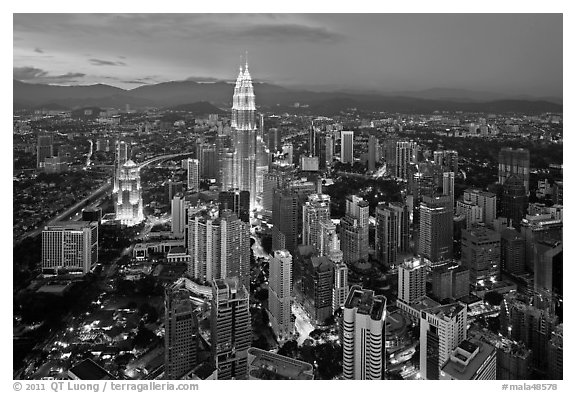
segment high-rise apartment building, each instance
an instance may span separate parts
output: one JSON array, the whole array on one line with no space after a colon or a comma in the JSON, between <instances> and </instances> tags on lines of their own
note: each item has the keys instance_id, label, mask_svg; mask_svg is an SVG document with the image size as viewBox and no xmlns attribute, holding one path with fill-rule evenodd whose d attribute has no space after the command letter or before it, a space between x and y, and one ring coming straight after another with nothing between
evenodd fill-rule
<instances>
[{"instance_id":1,"label":"high-rise apartment building","mask_svg":"<svg viewBox=\"0 0 576 393\"><path fill-rule=\"evenodd\" d=\"M308 196L308 201L302 206L302 244L307 245L312 245L320 251L321 246L320 242L321 230L320 222L330 219L330 196L323 194L313 194Z\"/></svg>"},{"instance_id":2,"label":"high-rise apartment building","mask_svg":"<svg viewBox=\"0 0 576 393\"><path fill-rule=\"evenodd\" d=\"M374 135L370 135L368 141L368 171L372 171L371 172L375 171L376 166L376 162L378 161L376 152L378 143L378 140Z\"/></svg>"},{"instance_id":3,"label":"high-rise apartment building","mask_svg":"<svg viewBox=\"0 0 576 393\"><path fill-rule=\"evenodd\" d=\"M501 233L501 257L502 269L511 274L523 274L525 271L526 258L525 245L525 241L521 234L515 230L510 228L505 228Z\"/></svg>"},{"instance_id":4,"label":"high-rise apartment building","mask_svg":"<svg viewBox=\"0 0 576 393\"><path fill-rule=\"evenodd\" d=\"M164 375L165 379L176 380L181 379L196 367L197 363L198 341L198 322L194 304L191 300L191 293L186 289L183 278L166 289L165 294L165 352Z\"/></svg>"},{"instance_id":5,"label":"high-rise apartment building","mask_svg":"<svg viewBox=\"0 0 576 393\"><path fill-rule=\"evenodd\" d=\"M425 257L435 263L441 260L451 259L453 255L453 209L451 203L450 197L446 196L438 197L432 197L424 196L420 205L419 242L419 251L420 255Z\"/></svg>"},{"instance_id":6,"label":"high-rise apartment building","mask_svg":"<svg viewBox=\"0 0 576 393\"><path fill-rule=\"evenodd\" d=\"M186 164L187 178L187 190L191 192L199 192L199 179L200 175L199 168L199 159L185 159Z\"/></svg>"},{"instance_id":7,"label":"high-rise apartment building","mask_svg":"<svg viewBox=\"0 0 576 393\"><path fill-rule=\"evenodd\" d=\"M454 150L441 150L439 151L434 151L433 153L434 163L441 166L447 170L452 172L456 174L458 173L458 152Z\"/></svg>"},{"instance_id":8,"label":"high-rise apartment building","mask_svg":"<svg viewBox=\"0 0 576 393\"><path fill-rule=\"evenodd\" d=\"M352 263L361 259L368 260L369 248L369 240L368 236L369 230L369 206L368 202L357 196L353 195L346 198L346 213L341 222L341 247L343 254L344 261L348 263Z\"/></svg>"},{"instance_id":9,"label":"high-rise apartment building","mask_svg":"<svg viewBox=\"0 0 576 393\"><path fill-rule=\"evenodd\" d=\"M443 172L442 193L443 195L447 195L451 197L452 205L454 205L455 196L454 179L455 179L454 172Z\"/></svg>"},{"instance_id":10,"label":"high-rise apartment building","mask_svg":"<svg viewBox=\"0 0 576 393\"><path fill-rule=\"evenodd\" d=\"M179 195L175 195L171 202L171 231L173 236L180 238L185 236L185 231L187 223L187 218L186 214L188 202L184 198L182 194L177 194Z\"/></svg>"},{"instance_id":11,"label":"high-rise apartment building","mask_svg":"<svg viewBox=\"0 0 576 393\"><path fill-rule=\"evenodd\" d=\"M476 189L468 189L464 191L464 201L471 201L473 204L482 208L482 220L486 225L490 225L496 218L497 214L497 198L496 194Z\"/></svg>"},{"instance_id":12,"label":"high-rise apartment building","mask_svg":"<svg viewBox=\"0 0 576 393\"><path fill-rule=\"evenodd\" d=\"M410 177L410 164L413 160L413 156L414 150L417 146L415 142L409 141L397 141L395 151L395 177L403 180L408 181Z\"/></svg>"},{"instance_id":13,"label":"high-rise apartment building","mask_svg":"<svg viewBox=\"0 0 576 393\"><path fill-rule=\"evenodd\" d=\"M461 303L451 303L453 304L441 305L420 312L420 372L422 379L429 380L436 380L440 379L440 370L449 359L453 351L462 341L466 339L467 319L467 306Z\"/></svg>"},{"instance_id":14,"label":"high-rise apartment building","mask_svg":"<svg viewBox=\"0 0 576 393\"><path fill-rule=\"evenodd\" d=\"M458 200L456 206L456 214L464 216L466 221L466 228L471 228L482 222L483 222L483 208L477 205L473 202L469 200Z\"/></svg>"},{"instance_id":15,"label":"high-rise apartment building","mask_svg":"<svg viewBox=\"0 0 576 393\"><path fill-rule=\"evenodd\" d=\"M385 330L384 323L386 316L386 298L381 295L375 295L373 291L364 289L358 286L352 286L344 306L342 343L343 353L343 367L344 379L353 380L378 380L383 379L386 366L385 349Z\"/></svg>"},{"instance_id":16,"label":"high-rise apartment building","mask_svg":"<svg viewBox=\"0 0 576 393\"><path fill-rule=\"evenodd\" d=\"M504 217L511 221L512 225L517 229L518 229L527 211L528 201L524 184L522 178L516 174L512 174L504 181L502 201L502 213Z\"/></svg>"},{"instance_id":17,"label":"high-rise apartment building","mask_svg":"<svg viewBox=\"0 0 576 393\"><path fill-rule=\"evenodd\" d=\"M501 251L500 233L481 226L479 226L469 229L462 230L462 265L467 267L470 271L470 282L473 286L478 284L482 285L486 282L494 282L500 279Z\"/></svg>"},{"instance_id":18,"label":"high-rise apartment building","mask_svg":"<svg viewBox=\"0 0 576 393\"><path fill-rule=\"evenodd\" d=\"M42 244L41 261L42 271L46 273L77 273L86 274L98 261L98 222L76 221L70 221L68 222L59 222L46 226L42 232Z\"/></svg>"},{"instance_id":19,"label":"high-rise apartment building","mask_svg":"<svg viewBox=\"0 0 576 393\"><path fill-rule=\"evenodd\" d=\"M340 161L343 163L348 163L353 164L354 160L354 152L353 154L354 146L354 131L341 131L341 148Z\"/></svg>"},{"instance_id":20,"label":"high-rise apartment building","mask_svg":"<svg viewBox=\"0 0 576 393\"><path fill-rule=\"evenodd\" d=\"M499 153L499 165L498 176L500 184L505 184L508 178L512 175L517 175L520 179L523 185L525 191L525 195L528 195L529 191L530 160L530 154L529 150L521 148L520 149L502 148Z\"/></svg>"},{"instance_id":21,"label":"high-rise apartment building","mask_svg":"<svg viewBox=\"0 0 576 393\"><path fill-rule=\"evenodd\" d=\"M409 304L419 298L426 295L426 287L427 267L423 260L414 257L405 260L398 268L398 299Z\"/></svg>"},{"instance_id":22,"label":"high-rise apartment building","mask_svg":"<svg viewBox=\"0 0 576 393\"><path fill-rule=\"evenodd\" d=\"M380 203L376 209L376 226L375 239L376 257L380 262L386 266L390 266L396 264L398 252L406 252L409 248L409 213L405 204L398 202L392 203Z\"/></svg>"},{"instance_id":23,"label":"high-rise apartment building","mask_svg":"<svg viewBox=\"0 0 576 393\"><path fill-rule=\"evenodd\" d=\"M248 353L252 340L251 323L249 308L249 294L246 288L239 282L237 277L225 279L217 279L212 282L211 329L211 339L212 353L219 380L242 379L247 379L248 369L247 361Z\"/></svg>"},{"instance_id":24,"label":"high-rise apartment building","mask_svg":"<svg viewBox=\"0 0 576 393\"><path fill-rule=\"evenodd\" d=\"M193 278L202 282L209 282L219 279L238 277L241 284L245 286L249 285L250 273L250 242L249 225L240 220L231 210L224 210L219 218L214 218L205 214L198 214L190 219L189 225L188 250L191 258L187 273Z\"/></svg>"},{"instance_id":25,"label":"high-rise apartment building","mask_svg":"<svg viewBox=\"0 0 576 393\"><path fill-rule=\"evenodd\" d=\"M294 332L294 324L291 319L291 306L293 301L292 292L292 255L286 250L276 250L273 257L269 262L269 288L268 307L272 328L278 337L286 337Z\"/></svg>"}]
</instances>

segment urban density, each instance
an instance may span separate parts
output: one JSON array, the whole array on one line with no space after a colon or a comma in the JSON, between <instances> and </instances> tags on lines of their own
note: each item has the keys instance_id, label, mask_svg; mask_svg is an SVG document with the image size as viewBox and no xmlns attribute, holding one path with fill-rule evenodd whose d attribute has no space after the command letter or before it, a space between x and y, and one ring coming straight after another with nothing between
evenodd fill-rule
<instances>
[{"instance_id":1,"label":"urban density","mask_svg":"<svg viewBox=\"0 0 576 393\"><path fill-rule=\"evenodd\" d=\"M229 81L203 84L189 81L160 83L106 93L107 85L57 86L14 80L13 155L13 271L13 379L60 380L319 380L563 380L563 105L545 101L494 101L378 99L368 93L313 93L281 88L258 80L261 66L240 48L229 60Z\"/></svg>"}]
</instances>

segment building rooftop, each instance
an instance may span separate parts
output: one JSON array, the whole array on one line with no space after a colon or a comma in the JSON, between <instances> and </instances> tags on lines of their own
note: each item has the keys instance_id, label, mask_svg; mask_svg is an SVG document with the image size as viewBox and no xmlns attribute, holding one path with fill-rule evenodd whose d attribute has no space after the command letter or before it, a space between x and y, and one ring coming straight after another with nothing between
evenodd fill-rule
<instances>
[{"instance_id":1,"label":"building rooftop","mask_svg":"<svg viewBox=\"0 0 576 393\"><path fill-rule=\"evenodd\" d=\"M473 339L462 341L452 354L449 361L442 368L441 372L449 375L453 378L459 380L473 380L477 378L477 374L491 356L495 356L495 347L486 342Z\"/></svg>"},{"instance_id":2,"label":"building rooftop","mask_svg":"<svg viewBox=\"0 0 576 393\"><path fill-rule=\"evenodd\" d=\"M90 359L86 359L77 364L71 368L68 372L72 375L77 379L82 380L106 380L113 379L113 376L110 374L100 366Z\"/></svg>"},{"instance_id":3,"label":"building rooftop","mask_svg":"<svg viewBox=\"0 0 576 393\"><path fill-rule=\"evenodd\" d=\"M313 368L311 364L256 348L252 347L248 349L249 361L249 373L250 377L263 380L313 380Z\"/></svg>"},{"instance_id":4,"label":"building rooftop","mask_svg":"<svg viewBox=\"0 0 576 393\"><path fill-rule=\"evenodd\" d=\"M420 311L440 306L440 303L439 303L432 299L426 296L423 296L410 303L410 307L418 311Z\"/></svg>"},{"instance_id":5,"label":"building rooftop","mask_svg":"<svg viewBox=\"0 0 576 393\"><path fill-rule=\"evenodd\" d=\"M374 320L381 320L384 314L386 307L386 299L384 296L380 295L375 296L372 290L363 289L358 286L353 286L350 290L348 297L345 303L345 308L356 308L358 313L368 315Z\"/></svg>"},{"instance_id":6,"label":"building rooftop","mask_svg":"<svg viewBox=\"0 0 576 393\"><path fill-rule=\"evenodd\" d=\"M426 312L435 316L441 319L446 319L444 318L452 319L457 316L459 312L463 310L466 307L460 303L452 303L447 305L440 305L430 309L426 310Z\"/></svg>"}]
</instances>

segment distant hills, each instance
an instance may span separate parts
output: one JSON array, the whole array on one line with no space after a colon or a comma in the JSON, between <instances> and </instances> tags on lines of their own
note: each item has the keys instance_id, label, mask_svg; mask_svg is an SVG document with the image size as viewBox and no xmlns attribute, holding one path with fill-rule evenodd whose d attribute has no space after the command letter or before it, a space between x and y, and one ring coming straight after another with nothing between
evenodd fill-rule
<instances>
[{"instance_id":1,"label":"distant hills","mask_svg":"<svg viewBox=\"0 0 576 393\"><path fill-rule=\"evenodd\" d=\"M546 112L562 112L562 103L539 99L494 99L498 95L455 89L432 89L416 92L401 92L389 94L374 92L346 91L314 92L302 89L291 89L267 83L253 83L258 106L276 111L288 111L298 113L310 113L330 116L351 108L368 111L415 113L431 113L435 111L457 111L503 113L511 112L532 114ZM234 85L226 82L203 83L192 81L175 81L143 86L128 90L102 84L83 86L60 86L26 83L13 80L13 100L14 110L29 109L56 109L90 107L112 107L122 109L128 104L132 108L156 107L175 111L189 112L198 114L227 112L231 106ZM294 107L294 103L300 103L299 108Z\"/></svg>"}]
</instances>

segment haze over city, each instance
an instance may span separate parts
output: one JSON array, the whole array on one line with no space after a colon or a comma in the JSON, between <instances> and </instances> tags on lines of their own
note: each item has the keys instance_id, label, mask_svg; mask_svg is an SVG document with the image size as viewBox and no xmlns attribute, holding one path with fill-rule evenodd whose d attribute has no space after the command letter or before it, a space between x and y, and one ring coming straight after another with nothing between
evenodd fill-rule
<instances>
[{"instance_id":1,"label":"haze over city","mask_svg":"<svg viewBox=\"0 0 576 393\"><path fill-rule=\"evenodd\" d=\"M466 89L506 96L562 97L562 14L229 14L14 14L14 78L25 82L73 85L103 83L128 89L147 84L186 79L198 81L233 80L235 74L234 63L239 64L246 50L259 81L315 90L371 90L386 93L431 89Z\"/></svg>"}]
</instances>

